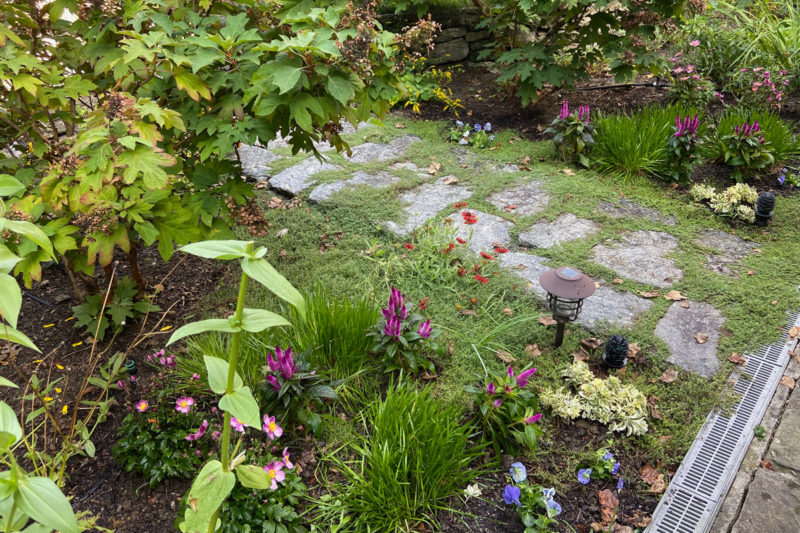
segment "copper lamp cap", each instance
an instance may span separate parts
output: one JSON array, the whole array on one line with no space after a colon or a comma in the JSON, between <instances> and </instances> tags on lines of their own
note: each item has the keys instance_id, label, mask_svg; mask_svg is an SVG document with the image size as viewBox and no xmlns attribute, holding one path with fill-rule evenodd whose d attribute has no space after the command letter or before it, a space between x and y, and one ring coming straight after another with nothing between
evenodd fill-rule
<instances>
[{"instance_id":1,"label":"copper lamp cap","mask_svg":"<svg viewBox=\"0 0 800 533\"><path fill-rule=\"evenodd\" d=\"M549 293L554 295L559 298L572 299L583 299L594 294L596 287L593 280L575 268L567 266L564 266L549 270L540 275L539 280L540 285Z\"/></svg>"}]
</instances>

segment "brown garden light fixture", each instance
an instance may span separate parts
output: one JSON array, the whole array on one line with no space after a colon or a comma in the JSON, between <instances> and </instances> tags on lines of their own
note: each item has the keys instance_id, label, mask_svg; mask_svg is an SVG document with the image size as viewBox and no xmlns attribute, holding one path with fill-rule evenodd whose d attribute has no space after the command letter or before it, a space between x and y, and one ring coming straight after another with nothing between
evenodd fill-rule
<instances>
[{"instance_id":1,"label":"brown garden light fixture","mask_svg":"<svg viewBox=\"0 0 800 533\"><path fill-rule=\"evenodd\" d=\"M540 285L548 292L548 307L552 312L557 324L555 343L556 348L562 345L565 330L565 326L567 322L575 321L581 313L583 300L593 294L597 290L593 280L578 270L568 266L562 266L543 273L539 278Z\"/></svg>"}]
</instances>

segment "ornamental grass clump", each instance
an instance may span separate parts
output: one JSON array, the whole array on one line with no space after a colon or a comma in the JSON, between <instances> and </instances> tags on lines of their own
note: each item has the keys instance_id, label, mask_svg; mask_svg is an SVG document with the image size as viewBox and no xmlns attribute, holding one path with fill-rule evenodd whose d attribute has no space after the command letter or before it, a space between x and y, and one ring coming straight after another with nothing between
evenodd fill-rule
<instances>
[{"instance_id":1,"label":"ornamental grass clump","mask_svg":"<svg viewBox=\"0 0 800 533\"><path fill-rule=\"evenodd\" d=\"M572 420L582 418L599 422L608 426L610 431L626 432L627 435L640 435L646 433L648 429L646 418L647 414L647 401L645 396L632 385L624 385L615 375L604 379L596 378L585 362L577 361L561 372L570 385L570 389L560 388L545 388L540 395L542 405L551 408L554 414Z\"/></svg>"},{"instance_id":2,"label":"ornamental grass clump","mask_svg":"<svg viewBox=\"0 0 800 533\"><path fill-rule=\"evenodd\" d=\"M558 116L543 133L548 134L554 134L553 140L557 153L562 160L570 162L576 162L587 168L590 163L587 153L595 143L594 136L596 128L590 123L591 115L590 106L586 105L580 106L577 112L569 109L568 101L565 100Z\"/></svg>"}]
</instances>

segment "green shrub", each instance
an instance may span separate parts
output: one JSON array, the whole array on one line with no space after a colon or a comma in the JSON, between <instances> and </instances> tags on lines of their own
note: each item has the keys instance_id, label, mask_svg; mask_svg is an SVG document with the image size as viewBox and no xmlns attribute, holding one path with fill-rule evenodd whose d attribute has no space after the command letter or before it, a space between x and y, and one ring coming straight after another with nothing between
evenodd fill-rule
<instances>
[{"instance_id":1,"label":"green shrub","mask_svg":"<svg viewBox=\"0 0 800 533\"><path fill-rule=\"evenodd\" d=\"M457 406L434 397L430 387L418 390L411 384L390 385L385 400L377 399L363 416L364 427L371 429L371 436L364 438L354 447L358 458L354 464L333 457L333 465L344 474L348 484L338 503L350 514L352 531L410 531L420 523L436 524L435 512L445 505L447 499L458 493L480 473L469 465L481 452L480 447L470 447L469 436L474 429L471 423L463 423L461 412Z\"/></svg>"},{"instance_id":2,"label":"green shrub","mask_svg":"<svg viewBox=\"0 0 800 533\"><path fill-rule=\"evenodd\" d=\"M592 161L599 170L628 179L644 176L668 177L672 174L668 144L670 137L674 132L672 128L678 115L682 116L699 114L696 110L677 105L668 106L649 106L633 113L607 114L600 114L596 120L595 146L593 150ZM701 124L700 135L704 129Z\"/></svg>"},{"instance_id":3,"label":"green shrub","mask_svg":"<svg viewBox=\"0 0 800 533\"><path fill-rule=\"evenodd\" d=\"M794 134L795 124L791 122L784 122L776 111L750 111L734 108L730 108L718 117L716 130L709 141L704 146L702 152L708 159L723 160L725 153L725 144L722 140L727 136L732 135L736 126L739 126L746 122L750 123L757 122L760 126L760 134L769 145L774 159L773 164L777 166L784 162L800 157L800 139Z\"/></svg>"},{"instance_id":4,"label":"green shrub","mask_svg":"<svg viewBox=\"0 0 800 533\"><path fill-rule=\"evenodd\" d=\"M758 198L758 193L754 188L746 184L739 183L717 194L715 187L698 184L693 186L690 191L690 195L696 202L705 203L717 214L735 219L739 219L751 223L755 223L755 205Z\"/></svg>"}]
</instances>

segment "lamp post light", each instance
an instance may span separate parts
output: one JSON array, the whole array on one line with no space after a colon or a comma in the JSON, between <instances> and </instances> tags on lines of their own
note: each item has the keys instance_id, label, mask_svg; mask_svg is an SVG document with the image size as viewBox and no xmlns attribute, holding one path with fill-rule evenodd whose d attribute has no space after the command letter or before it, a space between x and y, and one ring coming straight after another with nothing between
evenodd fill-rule
<instances>
[{"instance_id":1,"label":"lamp post light","mask_svg":"<svg viewBox=\"0 0 800 533\"><path fill-rule=\"evenodd\" d=\"M597 290L593 280L578 270L568 266L564 266L549 270L540 275L539 280L540 284L548 293L548 307L552 312L557 324L555 347L562 346L566 323L577 319L582 309L583 300L593 294Z\"/></svg>"}]
</instances>

